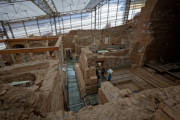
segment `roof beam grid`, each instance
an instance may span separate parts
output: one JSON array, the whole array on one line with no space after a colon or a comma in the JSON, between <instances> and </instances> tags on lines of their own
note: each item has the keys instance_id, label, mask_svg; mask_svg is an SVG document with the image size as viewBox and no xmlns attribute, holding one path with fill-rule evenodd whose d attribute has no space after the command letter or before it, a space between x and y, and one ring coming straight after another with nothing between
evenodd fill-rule
<instances>
[{"instance_id":1,"label":"roof beam grid","mask_svg":"<svg viewBox=\"0 0 180 120\"><path fill-rule=\"evenodd\" d=\"M53 16L58 13L58 12L55 6L53 1L51 0L46 0L48 1L44 0L31 0L32 2L44 12L48 15L51 16Z\"/></svg>"}]
</instances>

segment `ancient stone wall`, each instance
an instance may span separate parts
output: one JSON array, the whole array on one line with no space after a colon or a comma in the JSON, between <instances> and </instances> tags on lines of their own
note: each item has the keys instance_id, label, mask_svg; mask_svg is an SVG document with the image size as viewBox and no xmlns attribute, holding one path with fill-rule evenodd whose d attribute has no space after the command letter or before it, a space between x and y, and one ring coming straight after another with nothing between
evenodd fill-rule
<instances>
[{"instance_id":1,"label":"ancient stone wall","mask_svg":"<svg viewBox=\"0 0 180 120\"><path fill-rule=\"evenodd\" d=\"M122 45L124 49L125 48L128 48L135 33L135 28L133 24L129 23L129 24L116 27L100 30L74 30L63 36L64 46L66 48L72 48L72 51L77 53L80 54L81 48L86 47L94 47L94 43L97 48L110 45Z\"/></svg>"},{"instance_id":2,"label":"ancient stone wall","mask_svg":"<svg viewBox=\"0 0 180 120\"><path fill-rule=\"evenodd\" d=\"M178 55L178 51L180 51L180 47L179 34L179 25L180 25L179 21L178 16L180 16L179 11L180 6L177 5L180 3L180 2L176 0L172 2L173 1L165 1L159 0L156 5L152 13L150 21L150 28L151 34L153 38L151 43L149 44L145 53L145 62L147 62L153 60L159 62L165 62L165 63L169 62L173 62L177 60L180 60L180 56Z\"/></svg>"},{"instance_id":3,"label":"ancient stone wall","mask_svg":"<svg viewBox=\"0 0 180 120\"><path fill-rule=\"evenodd\" d=\"M0 118L3 120L7 119L9 120L14 119L12 120L34 119L40 119L44 118L48 111L49 112L64 111L64 102L65 104L63 92L64 86L63 86L65 82L61 79L61 75L58 71L58 61L56 60L48 60L50 61L38 62L34 62L14 65L5 67L0 69L0 81L1 79L0 86ZM26 81L28 80L31 81L30 85L26 86L14 86L10 85L11 82Z\"/></svg>"},{"instance_id":4,"label":"ancient stone wall","mask_svg":"<svg viewBox=\"0 0 180 120\"><path fill-rule=\"evenodd\" d=\"M132 47L131 52L131 56L132 60L137 66L141 66L142 65L146 62L154 61L159 62L171 62L175 60L179 60L179 57L177 51L179 51L179 45L180 45L178 40L179 36L177 28L179 28L179 23L176 21L179 20L179 1L176 0L172 2L173 1L154 0L150 0L146 2L146 4L139 16L138 16L134 19L134 23L135 23L137 28L136 33L136 35L134 39L134 43L131 44Z\"/></svg>"},{"instance_id":5,"label":"ancient stone wall","mask_svg":"<svg viewBox=\"0 0 180 120\"><path fill-rule=\"evenodd\" d=\"M92 64L93 61L91 60L94 58L95 58L95 57L92 52L89 49L83 48L80 50L82 51L80 57L80 67L83 77L83 79L85 83L86 93L89 94L96 93L97 91L97 81L96 72L95 63L96 63L95 59L94 60L94 64ZM91 62L91 65L90 63Z\"/></svg>"}]
</instances>

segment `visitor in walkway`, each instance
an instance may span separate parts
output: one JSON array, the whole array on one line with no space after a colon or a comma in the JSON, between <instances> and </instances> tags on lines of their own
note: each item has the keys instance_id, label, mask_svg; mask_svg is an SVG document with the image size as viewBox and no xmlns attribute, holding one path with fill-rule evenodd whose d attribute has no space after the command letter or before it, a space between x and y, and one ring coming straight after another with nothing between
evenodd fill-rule
<instances>
[{"instance_id":1,"label":"visitor in walkway","mask_svg":"<svg viewBox=\"0 0 180 120\"><path fill-rule=\"evenodd\" d=\"M96 71L97 81L97 85L99 89L101 86L101 81L99 72L99 68L97 66Z\"/></svg>"},{"instance_id":2,"label":"visitor in walkway","mask_svg":"<svg viewBox=\"0 0 180 120\"><path fill-rule=\"evenodd\" d=\"M97 79L100 79L99 70L96 66L96 73Z\"/></svg>"},{"instance_id":3,"label":"visitor in walkway","mask_svg":"<svg viewBox=\"0 0 180 120\"><path fill-rule=\"evenodd\" d=\"M112 77L113 70L110 68L107 70L108 76L108 81L110 81Z\"/></svg>"},{"instance_id":4,"label":"visitor in walkway","mask_svg":"<svg viewBox=\"0 0 180 120\"><path fill-rule=\"evenodd\" d=\"M105 79L104 73L105 75L105 70L104 66L102 66L101 73L101 78L104 79Z\"/></svg>"}]
</instances>

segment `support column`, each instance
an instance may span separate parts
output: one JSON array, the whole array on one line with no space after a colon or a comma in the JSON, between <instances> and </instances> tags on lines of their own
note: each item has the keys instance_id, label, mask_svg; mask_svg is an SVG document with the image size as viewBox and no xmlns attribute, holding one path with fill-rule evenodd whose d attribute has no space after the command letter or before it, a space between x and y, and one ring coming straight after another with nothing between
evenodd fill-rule
<instances>
[{"instance_id":1,"label":"support column","mask_svg":"<svg viewBox=\"0 0 180 120\"><path fill-rule=\"evenodd\" d=\"M51 18L48 20L50 20L50 24L52 33L53 33L52 22L51 23Z\"/></svg>"},{"instance_id":2,"label":"support column","mask_svg":"<svg viewBox=\"0 0 180 120\"><path fill-rule=\"evenodd\" d=\"M81 13L81 30L82 28L82 11Z\"/></svg>"},{"instance_id":3,"label":"support column","mask_svg":"<svg viewBox=\"0 0 180 120\"><path fill-rule=\"evenodd\" d=\"M26 28L24 21L22 21L23 25L26 35L27 38L28 36Z\"/></svg>"},{"instance_id":4,"label":"support column","mask_svg":"<svg viewBox=\"0 0 180 120\"><path fill-rule=\"evenodd\" d=\"M9 37L7 33L7 31L4 25L3 21L1 22L3 30L3 31L5 35L7 38L8 40L9 38ZM16 62L14 55L15 54L10 54L12 62L15 64ZM9 42L6 42L6 46L9 50L10 47L8 43Z\"/></svg>"},{"instance_id":5,"label":"support column","mask_svg":"<svg viewBox=\"0 0 180 120\"><path fill-rule=\"evenodd\" d=\"M96 6L95 8L95 24L94 22L95 26L94 24L94 29L96 29Z\"/></svg>"},{"instance_id":6,"label":"support column","mask_svg":"<svg viewBox=\"0 0 180 120\"><path fill-rule=\"evenodd\" d=\"M117 21L117 17L119 4L119 0L118 0L117 4L116 15L115 26L116 28Z\"/></svg>"},{"instance_id":7,"label":"support column","mask_svg":"<svg viewBox=\"0 0 180 120\"><path fill-rule=\"evenodd\" d=\"M59 16L58 17L59 28L60 34L62 34L60 21Z\"/></svg>"},{"instance_id":8,"label":"support column","mask_svg":"<svg viewBox=\"0 0 180 120\"><path fill-rule=\"evenodd\" d=\"M100 30L101 28L101 17L102 5L100 8Z\"/></svg>"},{"instance_id":9,"label":"support column","mask_svg":"<svg viewBox=\"0 0 180 120\"><path fill-rule=\"evenodd\" d=\"M27 38L28 36L26 28L24 21L22 21L23 25L26 35Z\"/></svg>"},{"instance_id":10,"label":"support column","mask_svg":"<svg viewBox=\"0 0 180 120\"><path fill-rule=\"evenodd\" d=\"M37 17L37 22L38 30L41 37L40 27L39 26L39 21Z\"/></svg>"},{"instance_id":11,"label":"support column","mask_svg":"<svg viewBox=\"0 0 180 120\"><path fill-rule=\"evenodd\" d=\"M63 35L64 33L64 24L63 17L61 17L63 29Z\"/></svg>"},{"instance_id":12,"label":"support column","mask_svg":"<svg viewBox=\"0 0 180 120\"><path fill-rule=\"evenodd\" d=\"M9 37L7 33L7 30L6 29L3 21L1 21L2 29L3 27L3 32L5 35L8 40L9 38Z\"/></svg>"},{"instance_id":13,"label":"support column","mask_svg":"<svg viewBox=\"0 0 180 120\"><path fill-rule=\"evenodd\" d=\"M109 18L109 0L107 0L108 5L107 18L107 25L108 27L108 23L109 21L108 22Z\"/></svg>"},{"instance_id":14,"label":"support column","mask_svg":"<svg viewBox=\"0 0 180 120\"><path fill-rule=\"evenodd\" d=\"M56 37L57 35L57 28L56 23L56 19L55 15L53 16L55 29Z\"/></svg>"},{"instance_id":15,"label":"support column","mask_svg":"<svg viewBox=\"0 0 180 120\"><path fill-rule=\"evenodd\" d=\"M94 30L93 41L93 45L94 47L92 48L96 49L96 41L95 34L96 32ZM94 28L96 31L96 6L95 9L95 24Z\"/></svg>"},{"instance_id":16,"label":"support column","mask_svg":"<svg viewBox=\"0 0 180 120\"><path fill-rule=\"evenodd\" d=\"M99 5L98 8L98 30L99 28L99 14L100 10L99 9Z\"/></svg>"},{"instance_id":17,"label":"support column","mask_svg":"<svg viewBox=\"0 0 180 120\"><path fill-rule=\"evenodd\" d=\"M7 23L12 36L12 38L15 38L13 31L10 24L8 23L10 22Z\"/></svg>"},{"instance_id":18,"label":"support column","mask_svg":"<svg viewBox=\"0 0 180 120\"><path fill-rule=\"evenodd\" d=\"M71 13L70 15L70 25L72 31L72 29L71 18Z\"/></svg>"},{"instance_id":19,"label":"support column","mask_svg":"<svg viewBox=\"0 0 180 120\"><path fill-rule=\"evenodd\" d=\"M131 0L126 0L126 4L124 13L123 24L126 24L128 20L129 12L130 8Z\"/></svg>"},{"instance_id":20,"label":"support column","mask_svg":"<svg viewBox=\"0 0 180 120\"><path fill-rule=\"evenodd\" d=\"M92 10L91 12L91 31L92 29Z\"/></svg>"}]
</instances>

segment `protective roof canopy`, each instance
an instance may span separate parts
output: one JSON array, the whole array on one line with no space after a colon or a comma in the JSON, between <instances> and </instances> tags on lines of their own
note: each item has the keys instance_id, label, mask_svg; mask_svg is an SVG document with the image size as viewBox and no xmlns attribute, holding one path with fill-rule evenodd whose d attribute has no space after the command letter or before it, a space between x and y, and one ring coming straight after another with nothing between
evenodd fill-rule
<instances>
[{"instance_id":1,"label":"protective roof canopy","mask_svg":"<svg viewBox=\"0 0 180 120\"><path fill-rule=\"evenodd\" d=\"M0 3L0 20L14 20L18 19L31 18L33 17L46 15L46 13L44 12L37 6L32 2L29 0L15 0L15 2L13 2L14 0L10 3L6 0L1 0ZM99 2L104 1L102 0L51 0L54 2L55 6L56 7L58 12L62 13L66 13L72 11L80 11L86 9L91 9L95 7ZM49 0L46 0L48 4L49 2Z\"/></svg>"}]
</instances>

